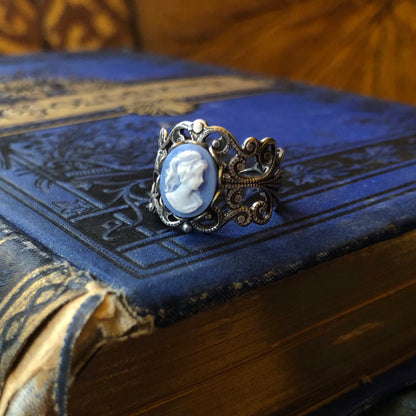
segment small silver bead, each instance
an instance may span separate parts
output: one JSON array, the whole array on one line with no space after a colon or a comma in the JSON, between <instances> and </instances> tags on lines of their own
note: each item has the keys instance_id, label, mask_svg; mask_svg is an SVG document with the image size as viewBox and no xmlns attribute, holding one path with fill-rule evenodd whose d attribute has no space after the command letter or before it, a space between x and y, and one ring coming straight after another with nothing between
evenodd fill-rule
<instances>
[{"instance_id":1,"label":"small silver bead","mask_svg":"<svg viewBox=\"0 0 416 416\"><path fill-rule=\"evenodd\" d=\"M192 227L189 223L185 222L182 226L182 231L186 233L188 233L192 232Z\"/></svg>"},{"instance_id":2,"label":"small silver bead","mask_svg":"<svg viewBox=\"0 0 416 416\"><path fill-rule=\"evenodd\" d=\"M192 130L197 134L201 133L204 127L204 125L203 120L199 119L196 119L192 124Z\"/></svg>"}]
</instances>

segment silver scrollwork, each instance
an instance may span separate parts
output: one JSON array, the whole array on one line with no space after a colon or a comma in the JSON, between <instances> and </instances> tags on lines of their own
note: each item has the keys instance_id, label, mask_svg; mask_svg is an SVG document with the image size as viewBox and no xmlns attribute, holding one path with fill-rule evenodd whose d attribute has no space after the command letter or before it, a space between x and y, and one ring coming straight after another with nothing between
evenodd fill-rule
<instances>
[{"instance_id":1,"label":"silver scrollwork","mask_svg":"<svg viewBox=\"0 0 416 416\"><path fill-rule=\"evenodd\" d=\"M212 232L217 230L231 219L243 226L253 223L262 225L268 222L272 215L273 209L277 201L278 181L281 175L281 163L284 156L284 150L278 147L274 139L268 137L260 140L250 136L241 146L232 134L227 130L218 126L210 126L203 120L198 119L192 122L188 121L179 122L168 135L167 129L161 128L159 139L159 147L155 163L154 174L154 180L151 191L151 199L149 205L149 209L156 212L164 224L172 228L181 227L183 231L188 232L194 230L204 232ZM163 200L161 193L161 173L164 161L172 149L183 143L202 144L208 150L218 168L217 189L207 209L202 213L194 217L188 218L175 214L169 210Z\"/></svg>"}]
</instances>

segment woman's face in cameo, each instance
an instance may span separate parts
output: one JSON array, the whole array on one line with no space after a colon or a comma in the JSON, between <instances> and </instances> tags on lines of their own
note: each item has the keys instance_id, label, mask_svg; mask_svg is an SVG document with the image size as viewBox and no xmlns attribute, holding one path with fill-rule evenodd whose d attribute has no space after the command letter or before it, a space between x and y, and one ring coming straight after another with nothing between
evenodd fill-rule
<instances>
[{"instance_id":1,"label":"woman's face in cameo","mask_svg":"<svg viewBox=\"0 0 416 416\"><path fill-rule=\"evenodd\" d=\"M185 186L189 188L190 190L197 191L204 181L203 176L203 174L206 168L206 164L200 162L193 166L190 170L189 175L185 175L182 179L181 177L181 183Z\"/></svg>"},{"instance_id":2,"label":"woman's face in cameo","mask_svg":"<svg viewBox=\"0 0 416 416\"><path fill-rule=\"evenodd\" d=\"M165 181L165 186L166 198L172 207L179 212L187 214L193 212L199 208L204 202L199 192L200 187L204 181L203 175L208 166L206 161L203 160L200 154L196 151L190 150L186 150L173 158L168 165Z\"/></svg>"},{"instance_id":3,"label":"woman's face in cameo","mask_svg":"<svg viewBox=\"0 0 416 416\"><path fill-rule=\"evenodd\" d=\"M162 202L168 210L179 217L190 218L203 213L209 206L216 192L217 187L218 171L216 163L207 149L198 145L185 143L175 147L167 156L162 166L160 180L160 189Z\"/></svg>"},{"instance_id":4,"label":"woman's face in cameo","mask_svg":"<svg viewBox=\"0 0 416 416\"><path fill-rule=\"evenodd\" d=\"M176 186L189 189L191 191L198 191L198 189L204 181L203 177L203 173L207 167L206 162L201 157L199 153L195 151L185 151L171 161L169 168L169 175L167 182L168 191L173 191ZM171 185L175 183L175 187Z\"/></svg>"}]
</instances>

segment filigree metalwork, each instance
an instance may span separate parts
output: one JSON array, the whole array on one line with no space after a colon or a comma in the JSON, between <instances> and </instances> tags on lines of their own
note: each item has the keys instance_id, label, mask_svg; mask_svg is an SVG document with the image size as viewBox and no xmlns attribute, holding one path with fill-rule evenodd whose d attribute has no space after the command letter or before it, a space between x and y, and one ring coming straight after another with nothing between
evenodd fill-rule
<instances>
[{"instance_id":1,"label":"filigree metalwork","mask_svg":"<svg viewBox=\"0 0 416 416\"><path fill-rule=\"evenodd\" d=\"M209 126L204 120L182 121L174 127L169 134L166 129L161 128L159 140L159 147L155 163L154 174L154 180L151 191L150 210L157 212L162 222L170 227L181 227L183 231L188 232L194 230L204 232L211 232L217 230L230 220L236 221L238 225L246 226L251 223L262 225L268 222L271 217L277 198L278 181L281 175L280 167L284 154L283 148L278 148L274 139L266 138L259 140L253 137L248 138L241 146L232 134L224 128L217 126ZM164 204L160 190L161 172L164 161L172 148L181 143L193 143L205 145L218 167L217 191L208 208L201 214L192 218L183 218L172 213Z\"/></svg>"}]
</instances>

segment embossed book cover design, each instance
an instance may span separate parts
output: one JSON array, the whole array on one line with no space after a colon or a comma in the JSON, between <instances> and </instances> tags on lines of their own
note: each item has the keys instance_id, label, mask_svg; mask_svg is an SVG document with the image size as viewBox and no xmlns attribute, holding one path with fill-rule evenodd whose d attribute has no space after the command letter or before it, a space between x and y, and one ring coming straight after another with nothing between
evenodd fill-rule
<instances>
[{"instance_id":1,"label":"embossed book cover design","mask_svg":"<svg viewBox=\"0 0 416 416\"><path fill-rule=\"evenodd\" d=\"M221 69L147 56L109 53L94 55L68 55L5 59L0 61L2 83L0 89L1 116L0 123L0 215L31 238L80 269L90 272L98 281L124 293L129 304L139 307L142 316L152 315L156 325L166 325L210 306L310 266L415 228L416 188L416 112L413 108L352 95L230 72ZM186 234L166 228L147 208L160 127L169 129L179 121L200 119L229 129L240 142L249 137L273 137L286 152L279 195L279 208L267 225L241 227L231 222L214 234Z\"/></svg>"}]
</instances>

